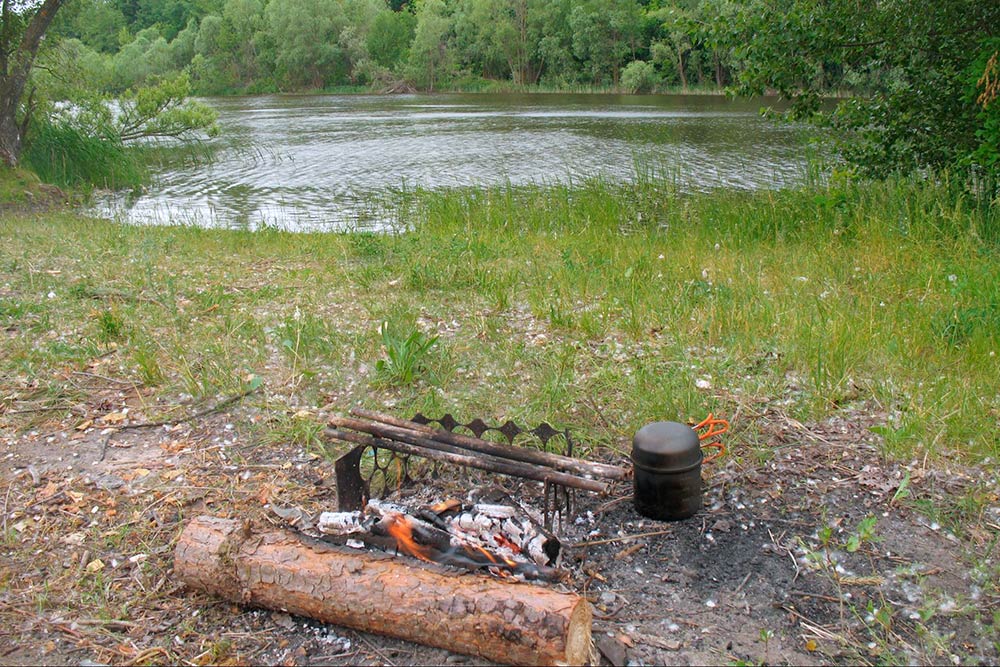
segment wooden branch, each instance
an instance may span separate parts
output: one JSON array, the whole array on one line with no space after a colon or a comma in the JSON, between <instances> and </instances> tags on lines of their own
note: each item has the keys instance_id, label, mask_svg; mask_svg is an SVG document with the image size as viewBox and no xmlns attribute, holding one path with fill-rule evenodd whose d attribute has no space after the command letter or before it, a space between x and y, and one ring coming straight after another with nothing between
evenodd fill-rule
<instances>
[{"instance_id":1,"label":"wooden branch","mask_svg":"<svg viewBox=\"0 0 1000 667\"><path fill-rule=\"evenodd\" d=\"M175 550L174 571L186 586L245 605L281 610L364 631L394 637L503 663L524 665L585 664L589 657L592 619L589 601L577 595L527 584L508 582L475 575L460 575L419 565L411 566L402 559L338 547L283 531L254 534L241 521L203 516L191 521L180 536Z\"/></svg>"},{"instance_id":2,"label":"wooden branch","mask_svg":"<svg viewBox=\"0 0 1000 667\"><path fill-rule=\"evenodd\" d=\"M549 467L578 475L589 475L608 479L619 480L627 479L630 473L628 469L618 466L589 462L574 458L528 448L489 442L481 439L454 433L371 411L355 408L350 412L356 416L393 427L415 432L423 437L453 445L461 448L515 460Z\"/></svg>"},{"instance_id":3,"label":"wooden branch","mask_svg":"<svg viewBox=\"0 0 1000 667\"><path fill-rule=\"evenodd\" d=\"M501 458L485 454L472 453L447 444L419 437L409 437L405 440L389 439L330 428L325 428L324 435L335 439L360 445L375 447L463 466L525 478L603 494L607 494L609 490L608 484L597 480L588 479L556 471L549 468ZM346 421L355 421L336 418L330 422L339 425Z\"/></svg>"}]
</instances>

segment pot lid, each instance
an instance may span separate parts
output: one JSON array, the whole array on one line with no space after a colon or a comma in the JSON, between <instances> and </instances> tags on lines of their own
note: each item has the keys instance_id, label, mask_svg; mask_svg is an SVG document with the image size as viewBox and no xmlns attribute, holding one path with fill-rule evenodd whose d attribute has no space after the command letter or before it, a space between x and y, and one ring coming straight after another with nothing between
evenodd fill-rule
<instances>
[{"instance_id":1,"label":"pot lid","mask_svg":"<svg viewBox=\"0 0 1000 667\"><path fill-rule=\"evenodd\" d=\"M684 424L673 422L654 422L644 426L637 431L633 439L632 459L636 466L664 472L686 469L701 463L702 455L699 438L693 429Z\"/></svg>"}]
</instances>

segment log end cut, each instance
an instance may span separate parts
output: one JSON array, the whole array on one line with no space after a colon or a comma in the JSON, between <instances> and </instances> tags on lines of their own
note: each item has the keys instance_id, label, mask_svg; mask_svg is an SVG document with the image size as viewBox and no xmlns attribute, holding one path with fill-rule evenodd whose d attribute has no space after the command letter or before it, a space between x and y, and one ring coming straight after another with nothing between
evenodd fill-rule
<instances>
[{"instance_id":1,"label":"log end cut","mask_svg":"<svg viewBox=\"0 0 1000 667\"><path fill-rule=\"evenodd\" d=\"M238 553L243 542L250 536L249 528L244 522L209 516L199 516L188 524L182 533L175 548L174 569L176 576L190 588L241 602L242 591L233 563L233 556Z\"/></svg>"}]
</instances>

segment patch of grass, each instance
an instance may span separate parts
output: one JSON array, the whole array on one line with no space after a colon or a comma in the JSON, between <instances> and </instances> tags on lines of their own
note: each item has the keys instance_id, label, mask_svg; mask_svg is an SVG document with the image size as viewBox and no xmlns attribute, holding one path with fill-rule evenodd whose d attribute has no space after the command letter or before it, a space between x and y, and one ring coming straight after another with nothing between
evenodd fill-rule
<instances>
[{"instance_id":1,"label":"patch of grass","mask_svg":"<svg viewBox=\"0 0 1000 667\"><path fill-rule=\"evenodd\" d=\"M102 310L95 315L95 322L98 330L97 339L103 342L109 342L116 341L125 337L127 328L126 324L120 313L116 308Z\"/></svg>"},{"instance_id":2,"label":"patch of grass","mask_svg":"<svg viewBox=\"0 0 1000 667\"><path fill-rule=\"evenodd\" d=\"M313 414L306 412L291 414L282 414L271 421L264 430L262 438L265 443L298 445L308 450L325 453L325 442L320 436L325 425L318 421Z\"/></svg>"},{"instance_id":3,"label":"patch of grass","mask_svg":"<svg viewBox=\"0 0 1000 667\"><path fill-rule=\"evenodd\" d=\"M406 328L384 321L379 328L380 339L385 358L377 360L375 367L377 379L385 384L398 386L411 384L428 372L427 358L431 348L438 342L438 336L430 336L415 328Z\"/></svg>"},{"instance_id":4,"label":"patch of grass","mask_svg":"<svg viewBox=\"0 0 1000 667\"><path fill-rule=\"evenodd\" d=\"M23 164L30 168L46 182L62 186L95 186L115 189L138 188L145 178L143 167L135 154L111 135L101 136L86 132L68 124L42 120L34 124L22 156Z\"/></svg>"},{"instance_id":5,"label":"patch of grass","mask_svg":"<svg viewBox=\"0 0 1000 667\"><path fill-rule=\"evenodd\" d=\"M998 248L983 240L983 230L995 228L997 214L956 201L945 186L929 182L836 183L780 192L680 195L669 181L650 174L627 186L594 180L567 185L474 188L407 192L398 234L301 234L123 226L69 216L11 217L0 224L0 321L8 332L0 374L51 377L65 362L83 364L115 343L115 365L161 391L205 396L236 391L247 374L259 373L291 408L372 404L406 414L425 408L487 418L567 424L601 447L623 440L649 419L699 420L709 412L726 414L763 403L799 420L819 420L851 409L886 416L874 429L886 457L921 455L982 459L1000 456L996 430L982 427L984 416L1000 414Z\"/></svg>"}]
</instances>

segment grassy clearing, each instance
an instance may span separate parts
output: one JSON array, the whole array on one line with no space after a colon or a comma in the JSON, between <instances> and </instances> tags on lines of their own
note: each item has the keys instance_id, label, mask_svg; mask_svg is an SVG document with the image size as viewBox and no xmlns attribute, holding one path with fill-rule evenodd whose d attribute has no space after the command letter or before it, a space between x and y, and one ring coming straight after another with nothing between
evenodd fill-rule
<instances>
[{"instance_id":1,"label":"grassy clearing","mask_svg":"<svg viewBox=\"0 0 1000 667\"><path fill-rule=\"evenodd\" d=\"M635 429L650 419L699 419L709 412L746 416L773 407L801 421L856 411L875 416L887 456L950 456L976 461L1000 455L995 425L1000 414L1000 263L996 262L1000 222L950 196L946 187L908 182L824 187L783 193L679 195L666 183L651 178L627 187L594 181L568 186L417 192L407 213L409 230L396 234L303 234L133 227L63 215L11 217L0 223L0 326L4 333L0 378L7 423L24 427L70 410L79 397L71 373L92 369L152 388L165 400L184 394L199 398L242 391L252 382L263 380L267 407L290 414L306 410L342 411L358 402L406 414L417 411L568 425L591 447L620 447ZM293 418L264 426L310 441L314 435ZM753 419L741 423L742 442L755 443ZM400 348L387 356L383 322Z\"/></svg>"},{"instance_id":2,"label":"grassy clearing","mask_svg":"<svg viewBox=\"0 0 1000 667\"><path fill-rule=\"evenodd\" d=\"M725 500L724 510L685 524L621 562L618 543L588 558L608 569L608 591L635 586L637 564L652 573L699 553L718 568L692 580L662 578L650 603L627 605L619 618L652 633L661 623L643 625L647 608L705 614L707 597L744 588L747 605L723 602L716 616L676 635L701 660L748 664L806 655L832 662L932 664L997 653L996 484L987 461L998 456L1000 305L997 223L938 188L910 183L816 188L796 192L681 196L664 183L649 178L629 187L590 182L576 186L407 193L400 234L308 234L132 227L65 214L23 212L0 217L0 440L9 463L3 515L0 620L22 633L15 659L56 661L86 649L98 663L288 662L304 627L179 590L172 582L172 544L184 523L203 512L271 523L270 502L314 510L332 505L332 466L321 457L323 416L359 404L405 416L416 412L569 426L583 455L606 459L624 451L634 430L650 419L696 420L713 411L734 421L726 440L732 457L711 468L706 508ZM621 504L598 523L607 531L633 529L631 513ZM760 637L723 630L707 645L701 628L746 626ZM330 651L319 638L307 650Z\"/></svg>"}]
</instances>

